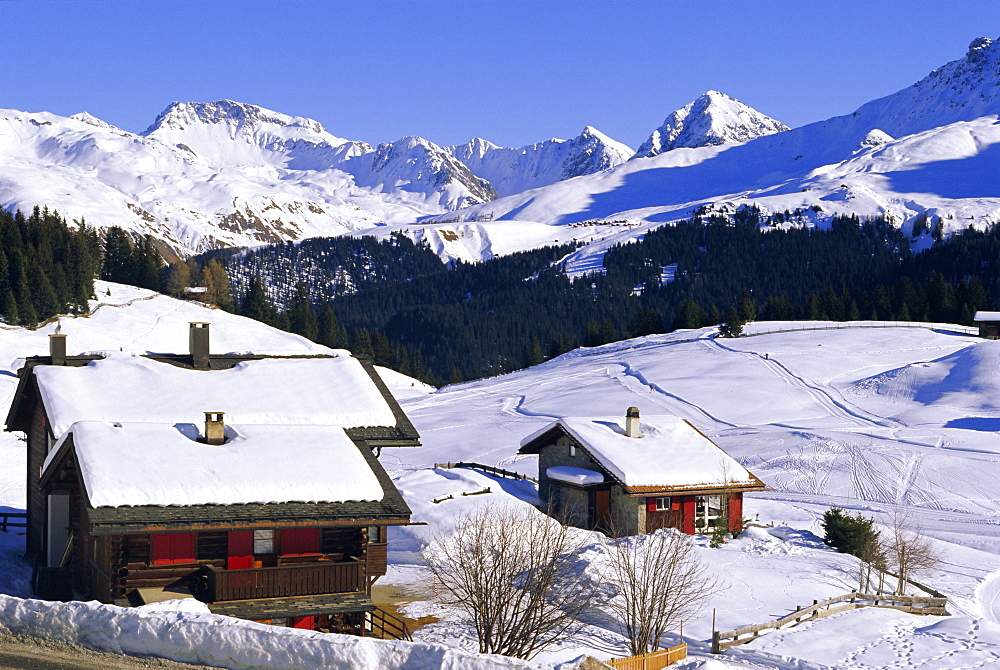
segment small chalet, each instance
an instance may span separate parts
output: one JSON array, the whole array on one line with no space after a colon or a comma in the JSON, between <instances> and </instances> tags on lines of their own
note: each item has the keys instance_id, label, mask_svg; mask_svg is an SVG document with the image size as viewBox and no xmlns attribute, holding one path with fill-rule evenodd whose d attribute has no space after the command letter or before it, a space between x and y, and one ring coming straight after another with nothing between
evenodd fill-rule
<instances>
[{"instance_id":1,"label":"small chalet","mask_svg":"<svg viewBox=\"0 0 1000 670\"><path fill-rule=\"evenodd\" d=\"M7 429L27 434L27 555L35 562L34 589L48 599L90 599L127 606L191 596L206 603L213 612L272 624L326 631L364 634L381 614L371 601L371 585L386 572L386 527L409 523L411 512L376 457L384 447L419 446L418 435L370 362L345 351L316 356L210 355L208 323L190 324L191 353L134 355L120 352L67 356L65 335L50 335L50 355L27 358L7 421Z\"/></svg>"},{"instance_id":2,"label":"small chalet","mask_svg":"<svg viewBox=\"0 0 1000 670\"><path fill-rule=\"evenodd\" d=\"M1000 339L1000 312L981 311L977 311L974 316L974 320L979 329L979 336L986 339Z\"/></svg>"},{"instance_id":3,"label":"small chalet","mask_svg":"<svg viewBox=\"0 0 1000 670\"><path fill-rule=\"evenodd\" d=\"M730 531L739 530L743 513L743 493L766 489L761 481L685 420L667 414L640 418L638 408L630 407L624 419L564 417L522 440L520 454L539 454L539 493L552 515L576 526L591 529L614 530L627 535L649 532L668 526L689 534L704 532L727 520Z\"/></svg>"}]
</instances>

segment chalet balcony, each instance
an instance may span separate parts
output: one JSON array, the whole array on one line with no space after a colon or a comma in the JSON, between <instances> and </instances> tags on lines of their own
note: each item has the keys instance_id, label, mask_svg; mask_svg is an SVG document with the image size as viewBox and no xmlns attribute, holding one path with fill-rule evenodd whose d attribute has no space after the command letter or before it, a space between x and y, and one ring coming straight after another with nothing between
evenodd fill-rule
<instances>
[{"instance_id":1,"label":"chalet balcony","mask_svg":"<svg viewBox=\"0 0 1000 670\"><path fill-rule=\"evenodd\" d=\"M332 594L366 593L366 574L364 562L356 559L338 562L320 561L284 564L280 566L229 570L208 565L202 567L189 578L189 587L193 595L204 602L213 603L231 601Z\"/></svg>"}]
</instances>

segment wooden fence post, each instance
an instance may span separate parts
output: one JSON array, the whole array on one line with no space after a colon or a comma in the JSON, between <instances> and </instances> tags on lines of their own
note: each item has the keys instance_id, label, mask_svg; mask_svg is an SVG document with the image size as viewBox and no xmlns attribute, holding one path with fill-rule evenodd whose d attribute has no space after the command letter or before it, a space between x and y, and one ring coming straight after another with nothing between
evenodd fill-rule
<instances>
[{"instance_id":1,"label":"wooden fence post","mask_svg":"<svg viewBox=\"0 0 1000 670\"><path fill-rule=\"evenodd\" d=\"M711 653L716 654L721 653L720 644L720 635L719 631L713 631L712 642Z\"/></svg>"}]
</instances>

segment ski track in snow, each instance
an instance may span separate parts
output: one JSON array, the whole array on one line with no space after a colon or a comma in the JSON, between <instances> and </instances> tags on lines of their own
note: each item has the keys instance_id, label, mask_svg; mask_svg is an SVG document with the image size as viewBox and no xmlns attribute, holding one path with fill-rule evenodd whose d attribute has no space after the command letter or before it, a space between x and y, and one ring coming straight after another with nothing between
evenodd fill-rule
<instances>
[{"instance_id":1,"label":"ski track in snow","mask_svg":"<svg viewBox=\"0 0 1000 670\"><path fill-rule=\"evenodd\" d=\"M716 347L726 352L750 357L755 359L771 372L794 388L802 390L833 417L842 418L861 427L875 426L885 428L898 425L898 423L875 416L846 401L842 396L838 399L834 397L835 392L832 387L824 386L811 382L789 370L785 365L770 357L766 358L755 352L742 351L723 345L715 338L700 340L708 348Z\"/></svg>"},{"instance_id":2,"label":"ski track in snow","mask_svg":"<svg viewBox=\"0 0 1000 670\"><path fill-rule=\"evenodd\" d=\"M976 598L982 609L983 616L994 623L1000 623L1000 569L985 578L978 586L975 593Z\"/></svg>"}]
</instances>

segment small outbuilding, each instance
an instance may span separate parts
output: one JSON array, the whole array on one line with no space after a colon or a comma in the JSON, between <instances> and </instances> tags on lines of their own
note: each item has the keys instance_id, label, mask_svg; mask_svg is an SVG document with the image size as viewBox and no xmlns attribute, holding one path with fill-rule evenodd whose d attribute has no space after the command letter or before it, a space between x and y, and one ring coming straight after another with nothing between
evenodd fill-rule
<instances>
[{"instance_id":1,"label":"small outbuilding","mask_svg":"<svg viewBox=\"0 0 1000 670\"><path fill-rule=\"evenodd\" d=\"M612 530L620 534L639 534L670 526L688 534L707 532L723 523L733 532L742 526L744 492L765 490L764 483L688 422L672 415L639 416L639 409L630 406L624 420L612 417L563 417L522 440L519 453L539 455L539 494L551 515L575 526L591 529Z\"/></svg>"},{"instance_id":2,"label":"small outbuilding","mask_svg":"<svg viewBox=\"0 0 1000 670\"><path fill-rule=\"evenodd\" d=\"M986 311L977 311L974 316L974 320L979 329L979 336L986 339L1000 339L1000 312Z\"/></svg>"}]
</instances>

